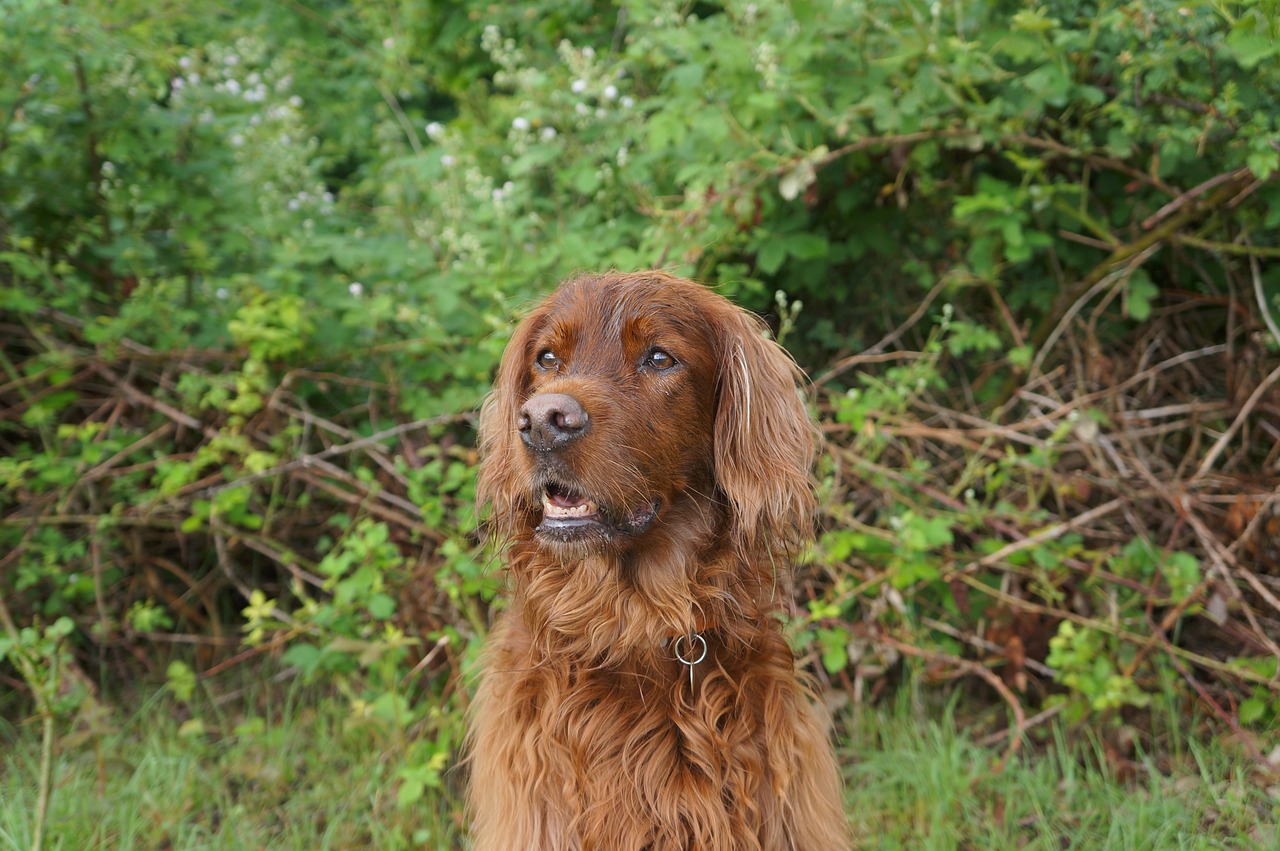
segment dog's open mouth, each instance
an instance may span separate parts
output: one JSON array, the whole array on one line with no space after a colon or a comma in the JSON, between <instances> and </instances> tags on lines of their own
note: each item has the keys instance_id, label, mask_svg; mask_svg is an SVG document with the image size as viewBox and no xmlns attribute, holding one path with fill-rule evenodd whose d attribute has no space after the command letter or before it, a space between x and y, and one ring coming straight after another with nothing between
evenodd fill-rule
<instances>
[{"instance_id":1,"label":"dog's open mouth","mask_svg":"<svg viewBox=\"0 0 1280 851\"><path fill-rule=\"evenodd\" d=\"M600 522L599 507L584 496L562 485L553 483L548 485L544 491L542 501L544 523L563 524L561 523L578 524L585 522Z\"/></svg>"},{"instance_id":2,"label":"dog's open mouth","mask_svg":"<svg viewBox=\"0 0 1280 851\"><path fill-rule=\"evenodd\" d=\"M619 535L633 536L642 534L650 528L658 514L660 499L647 502L635 509L620 511L604 508L581 492L570 486L554 481L544 485L541 498L542 517L536 531L544 537L565 542L595 538L609 539Z\"/></svg>"}]
</instances>

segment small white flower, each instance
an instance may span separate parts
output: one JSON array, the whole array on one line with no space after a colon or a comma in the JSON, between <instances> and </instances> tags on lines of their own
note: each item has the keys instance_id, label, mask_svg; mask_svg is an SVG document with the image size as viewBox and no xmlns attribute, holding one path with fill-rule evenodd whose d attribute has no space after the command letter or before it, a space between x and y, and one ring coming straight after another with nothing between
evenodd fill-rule
<instances>
[{"instance_id":1,"label":"small white flower","mask_svg":"<svg viewBox=\"0 0 1280 851\"><path fill-rule=\"evenodd\" d=\"M241 90L240 83L234 79L228 79L225 84L226 90L232 94L239 94Z\"/></svg>"},{"instance_id":2,"label":"small white flower","mask_svg":"<svg viewBox=\"0 0 1280 851\"><path fill-rule=\"evenodd\" d=\"M100 167L102 174L108 176L114 174L115 170L114 164L110 161L103 161Z\"/></svg>"},{"instance_id":3,"label":"small white flower","mask_svg":"<svg viewBox=\"0 0 1280 851\"><path fill-rule=\"evenodd\" d=\"M394 45L394 39L389 37L384 39L382 43L384 48L391 49Z\"/></svg>"},{"instance_id":4,"label":"small white flower","mask_svg":"<svg viewBox=\"0 0 1280 851\"><path fill-rule=\"evenodd\" d=\"M491 192L491 197L494 202L502 202L505 192L500 188L494 188Z\"/></svg>"},{"instance_id":5,"label":"small white flower","mask_svg":"<svg viewBox=\"0 0 1280 851\"><path fill-rule=\"evenodd\" d=\"M618 88L610 83L603 91L603 95L606 100L614 100L618 95Z\"/></svg>"},{"instance_id":6,"label":"small white flower","mask_svg":"<svg viewBox=\"0 0 1280 851\"><path fill-rule=\"evenodd\" d=\"M450 167L454 165L456 161L452 155L446 154L441 157L441 164L446 167Z\"/></svg>"},{"instance_id":7,"label":"small white flower","mask_svg":"<svg viewBox=\"0 0 1280 851\"><path fill-rule=\"evenodd\" d=\"M352 296L358 297L362 295L363 291L363 285L359 282L352 282L348 288Z\"/></svg>"},{"instance_id":8,"label":"small white flower","mask_svg":"<svg viewBox=\"0 0 1280 851\"><path fill-rule=\"evenodd\" d=\"M629 109L634 106L635 102L631 96L623 96L620 102L623 107Z\"/></svg>"},{"instance_id":9,"label":"small white flower","mask_svg":"<svg viewBox=\"0 0 1280 851\"><path fill-rule=\"evenodd\" d=\"M201 76L197 73L192 73L186 76L186 80L189 85L198 85L201 81Z\"/></svg>"},{"instance_id":10,"label":"small white flower","mask_svg":"<svg viewBox=\"0 0 1280 851\"><path fill-rule=\"evenodd\" d=\"M295 197L288 200L287 205L287 209L291 211L295 211L299 210L302 204L300 199Z\"/></svg>"},{"instance_id":11,"label":"small white flower","mask_svg":"<svg viewBox=\"0 0 1280 851\"><path fill-rule=\"evenodd\" d=\"M522 131L526 131L530 129L530 123L528 119L521 116L522 117L516 117L512 122L512 127L517 130Z\"/></svg>"},{"instance_id":12,"label":"small white flower","mask_svg":"<svg viewBox=\"0 0 1280 851\"><path fill-rule=\"evenodd\" d=\"M425 126L425 131L428 137L433 140L439 140L444 134L444 127L440 122L432 121Z\"/></svg>"},{"instance_id":13,"label":"small white flower","mask_svg":"<svg viewBox=\"0 0 1280 851\"><path fill-rule=\"evenodd\" d=\"M227 288L223 287L218 287L215 292L215 296L220 300L224 300L228 298L229 294Z\"/></svg>"},{"instance_id":14,"label":"small white flower","mask_svg":"<svg viewBox=\"0 0 1280 851\"><path fill-rule=\"evenodd\" d=\"M551 126L545 126L540 132L541 140L548 141L555 139L557 135L557 130Z\"/></svg>"},{"instance_id":15,"label":"small white flower","mask_svg":"<svg viewBox=\"0 0 1280 851\"><path fill-rule=\"evenodd\" d=\"M171 83L171 87L175 92L182 89L185 85L185 80L181 77L177 77L172 79Z\"/></svg>"},{"instance_id":16,"label":"small white flower","mask_svg":"<svg viewBox=\"0 0 1280 851\"><path fill-rule=\"evenodd\" d=\"M302 97L295 95L289 98L289 104L294 107L301 107L303 102Z\"/></svg>"},{"instance_id":17,"label":"small white flower","mask_svg":"<svg viewBox=\"0 0 1280 851\"><path fill-rule=\"evenodd\" d=\"M587 115L590 111L586 104L580 102L575 105L575 112L579 115Z\"/></svg>"},{"instance_id":18,"label":"small white flower","mask_svg":"<svg viewBox=\"0 0 1280 851\"><path fill-rule=\"evenodd\" d=\"M228 54L224 59L224 63L229 66L233 66L239 63L239 57L235 54Z\"/></svg>"},{"instance_id":19,"label":"small white flower","mask_svg":"<svg viewBox=\"0 0 1280 851\"><path fill-rule=\"evenodd\" d=\"M594 49L590 46L585 46L582 50L582 57L589 59L594 58L595 54Z\"/></svg>"},{"instance_id":20,"label":"small white flower","mask_svg":"<svg viewBox=\"0 0 1280 851\"><path fill-rule=\"evenodd\" d=\"M571 85L571 91L574 93L583 93L587 88L587 82L582 79L575 79Z\"/></svg>"},{"instance_id":21,"label":"small white flower","mask_svg":"<svg viewBox=\"0 0 1280 851\"><path fill-rule=\"evenodd\" d=\"M192 62L191 58L187 56L183 56L178 60L178 64L180 68L186 69L191 66Z\"/></svg>"},{"instance_id":22,"label":"small white flower","mask_svg":"<svg viewBox=\"0 0 1280 851\"><path fill-rule=\"evenodd\" d=\"M234 134L230 139L230 144L235 147L242 146L245 141L243 135L239 134Z\"/></svg>"}]
</instances>

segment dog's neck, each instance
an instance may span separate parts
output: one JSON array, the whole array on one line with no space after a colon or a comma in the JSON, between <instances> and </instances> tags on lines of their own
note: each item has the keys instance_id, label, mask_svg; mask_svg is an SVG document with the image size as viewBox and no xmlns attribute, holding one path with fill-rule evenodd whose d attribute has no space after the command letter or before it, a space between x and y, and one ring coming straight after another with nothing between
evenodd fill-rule
<instances>
[{"instance_id":1,"label":"dog's neck","mask_svg":"<svg viewBox=\"0 0 1280 851\"><path fill-rule=\"evenodd\" d=\"M532 644L544 656L573 657L583 665L613 667L652 657L671 660L670 646L677 637L699 636L715 642L720 632L743 636L767 627L770 594L744 584L741 564L733 553L723 552L711 560L646 561L643 571L628 571L623 560L608 556L589 557L551 569L515 548L510 559L514 577L513 609L528 629Z\"/></svg>"}]
</instances>

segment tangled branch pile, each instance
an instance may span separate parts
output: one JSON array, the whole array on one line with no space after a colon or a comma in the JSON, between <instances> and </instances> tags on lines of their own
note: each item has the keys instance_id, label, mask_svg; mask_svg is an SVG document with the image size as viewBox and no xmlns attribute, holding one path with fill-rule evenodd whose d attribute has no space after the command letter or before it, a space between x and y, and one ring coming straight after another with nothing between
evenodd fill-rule
<instances>
[{"instance_id":1,"label":"tangled branch pile","mask_svg":"<svg viewBox=\"0 0 1280 851\"><path fill-rule=\"evenodd\" d=\"M1185 683L1207 710L1231 727L1272 717L1277 694L1280 627L1280 367L1275 354L1275 328L1253 261L1253 280L1234 277L1230 293L1218 298L1188 296L1159 311L1133 340L1103 347L1096 335L1118 288L1096 286L1067 307L1027 378L990 409L970 404L991 374L946 357L938 339L924 341L918 351L880 346L842 361L817 379L820 385L855 367L874 373L861 394L825 394L834 423L827 425L836 472L819 583L832 582L860 604L857 628L828 630L827 643L848 636L854 665L828 664L855 694L901 654L924 657L937 677L979 674L1001 691L1022 726L1024 701L1044 706L1043 698L1065 685L1078 702L1051 699L1042 720L1064 709L1080 712L1143 705L1168 674ZM898 340L925 311L923 306L886 340ZM1226 340L1206 345L1226 314ZM886 371L876 364L909 362Z\"/></svg>"}]
</instances>

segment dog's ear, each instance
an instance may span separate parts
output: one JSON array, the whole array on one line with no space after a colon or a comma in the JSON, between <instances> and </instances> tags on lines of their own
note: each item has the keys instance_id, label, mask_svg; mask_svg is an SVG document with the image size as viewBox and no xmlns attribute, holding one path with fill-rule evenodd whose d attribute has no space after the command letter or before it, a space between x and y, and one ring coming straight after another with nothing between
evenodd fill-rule
<instances>
[{"instance_id":1,"label":"dog's ear","mask_svg":"<svg viewBox=\"0 0 1280 851\"><path fill-rule=\"evenodd\" d=\"M502 355L492 390L482 405L478 429L478 446L481 458L477 487L477 502L479 506L492 505L495 520L502 517L513 523L519 512L517 503L526 487L520 477L517 456L520 450L517 423L520 408L528 395L532 373L532 347L543 320L544 311L540 308L526 316L515 329Z\"/></svg>"},{"instance_id":2,"label":"dog's ear","mask_svg":"<svg viewBox=\"0 0 1280 851\"><path fill-rule=\"evenodd\" d=\"M718 485L731 508L732 535L740 546L792 549L812 536L815 505L810 472L819 435L801 396L804 375L786 351L769 337L766 326L755 316L727 303L717 321L719 341L719 387L714 429L714 465Z\"/></svg>"}]
</instances>

